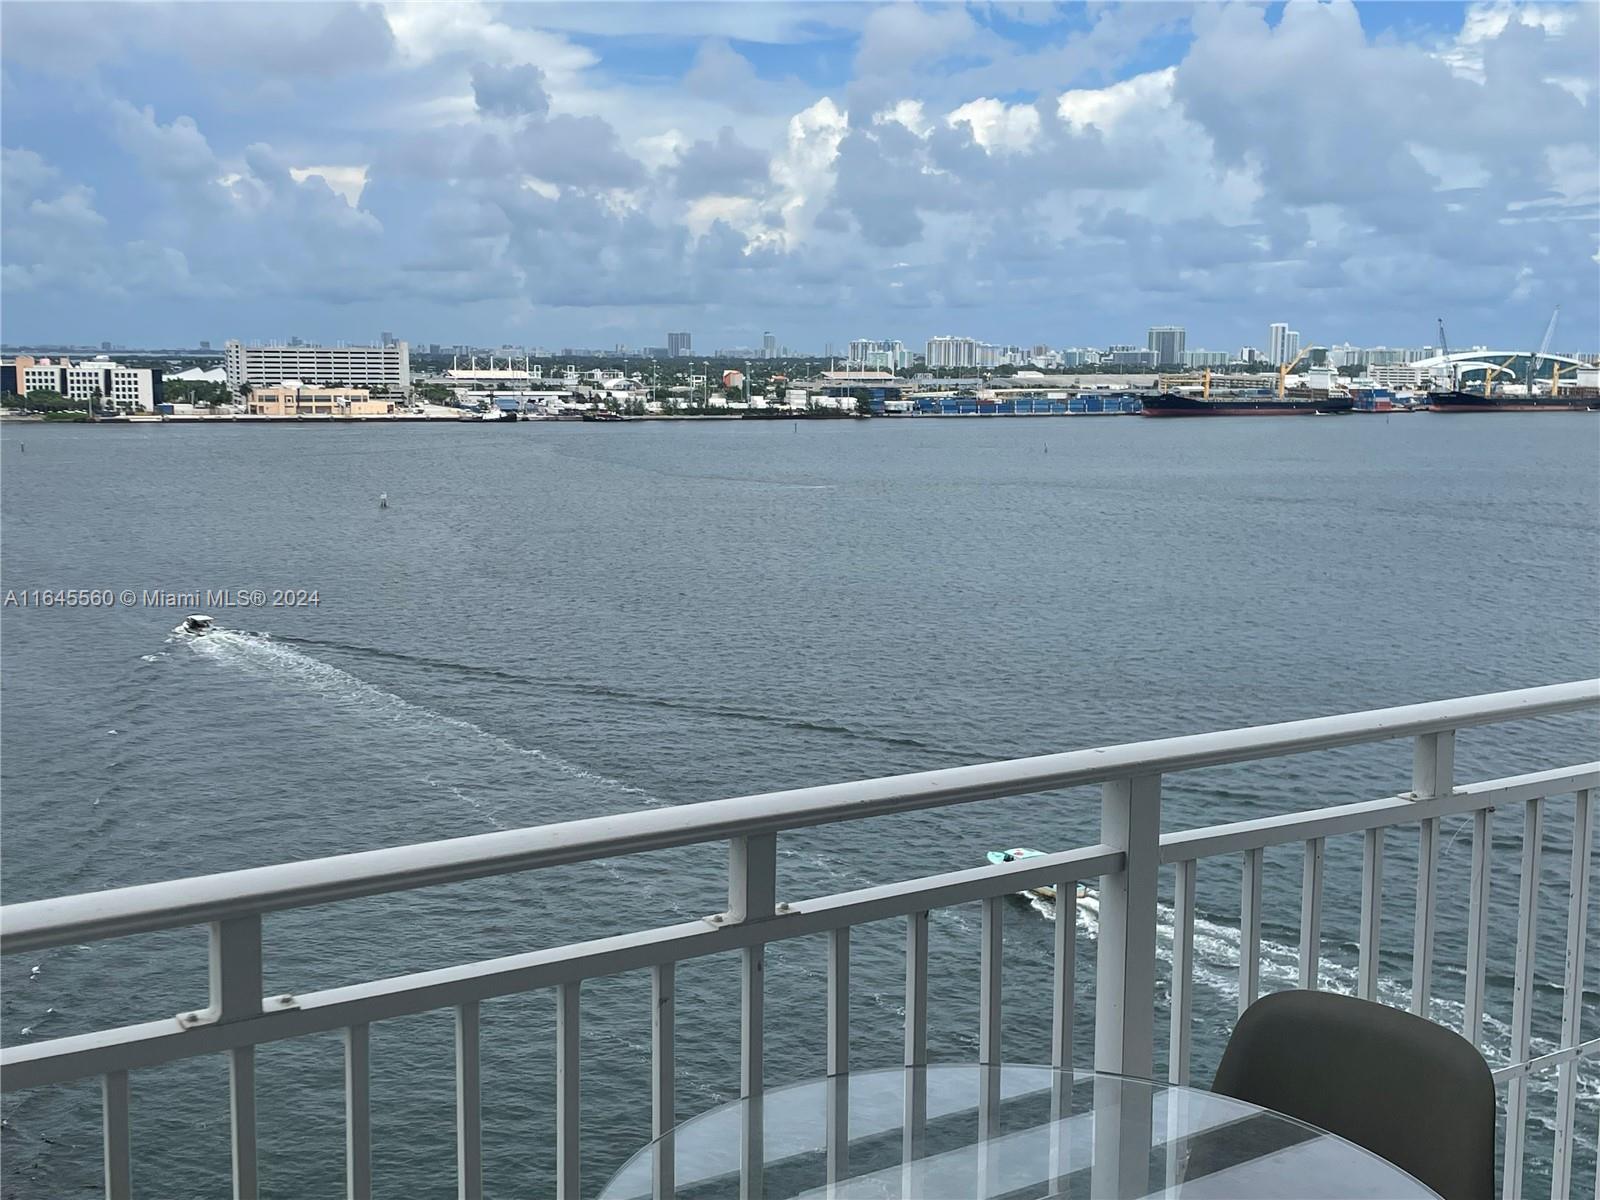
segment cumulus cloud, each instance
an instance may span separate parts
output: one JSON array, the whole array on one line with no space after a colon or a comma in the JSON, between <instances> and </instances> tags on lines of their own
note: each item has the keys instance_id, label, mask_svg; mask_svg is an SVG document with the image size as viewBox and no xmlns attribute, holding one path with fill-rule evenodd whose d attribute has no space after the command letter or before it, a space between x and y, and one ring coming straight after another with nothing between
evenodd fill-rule
<instances>
[{"instance_id":1,"label":"cumulus cloud","mask_svg":"<svg viewBox=\"0 0 1600 1200\"><path fill-rule=\"evenodd\" d=\"M467 0L460 4L149 6L14 6L7 10L4 288L36 296L21 320L256 320L287 303L313 305L336 337L431 321L487 321L505 331L561 325L570 343L600 321L624 340L654 342L678 305L711 321L795 324L786 341L841 341L864 324L910 340L959 325L980 336L1062 342L1128 340L1153 319L1190 323L1191 343L1259 340L1263 321L1281 315L1321 340L1405 340L1399 328L1453 304L1460 322L1541 324L1533 310L1564 303L1570 328L1595 328L1600 7L1472 4L1456 30L1374 34L1351 4L1105 4L1066 19L1046 7L976 6L499 6ZM34 285L55 261L82 287L52 310ZM53 144L106 144L99 157L43 158ZM168 305L122 301L132 279ZM153 56L159 69L144 75L118 68ZM641 32L679 39L659 56Z\"/></svg>"},{"instance_id":2,"label":"cumulus cloud","mask_svg":"<svg viewBox=\"0 0 1600 1200\"><path fill-rule=\"evenodd\" d=\"M676 171L677 190L685 196L696 197L712 194L737 194L752 185L766 181L768 174L768 158L764 153L739 141L730 127L723 126L714 141L700 140L687 147L680 156Z\"/></svg>"},{"instance_id":3,"label":"cumulus cloud","mask_svg":"<svg viewBox=\"0 0 1600 1200\"><path fill-rule=\"evenodd\" d=\"M471 79L475 103L478 111L487 115L514 118L543 118L548 115L550 104L544 85L544 73L534 64L503 66L480 63L473 68Z\"/></svg>"}]
</instances>

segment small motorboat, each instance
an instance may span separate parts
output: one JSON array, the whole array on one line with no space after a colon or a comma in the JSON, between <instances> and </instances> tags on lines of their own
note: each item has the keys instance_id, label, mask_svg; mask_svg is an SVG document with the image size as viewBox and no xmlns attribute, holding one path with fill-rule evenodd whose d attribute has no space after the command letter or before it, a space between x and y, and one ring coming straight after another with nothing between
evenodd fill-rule
<instances>
[{"instance_id":1,"label":"small motorboat","mask_svg":"<svg viewBox=\"0 0 1600 1200\"><path fill-rule=\"evenodd\" d=\"M208 615L192 614L185 618L180 628L184 632L198 636L211 631L214 626L214 619Z\"/></svg>"},{"instance_id":2,"label":"small motorboat","mask_svg":"<svg viewBox=\"0 0 1600 1200\"><path fill-rule=\"evenodd\" d=\"M986 856L990 864L1001 865L1043 856L1043 851L1031 848L1018 847L1005 850L989 851ZM1092 913L1098 913L1098 896L1081 882L1076 885L1076 901L1079 906ZM1058 891L1054 885L1040 885L1024 890L1024 894L1054 903Z\"/></svg>"}]
</instances>

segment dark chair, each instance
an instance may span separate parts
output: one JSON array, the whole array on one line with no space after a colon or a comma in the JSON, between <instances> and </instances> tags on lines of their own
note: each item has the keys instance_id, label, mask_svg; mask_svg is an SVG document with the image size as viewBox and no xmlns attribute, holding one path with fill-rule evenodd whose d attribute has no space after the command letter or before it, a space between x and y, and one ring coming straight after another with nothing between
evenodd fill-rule
<instances>
[{"instance_id":1,"label":"dark chair","mask_svg":"<svg viewBox=\"0 0 1600 1200\"><path fill-rule=\"evenodd\" d=\"M1461 1036L1433 1022L1381 1004L1327 992L1289 991L1261 997L1241 1016L1226 1047L1211 1090L1283 1113L1357 1143L1409 1173L1448 1200L1494 1200L1496 1094L1490 1071L1481 1054Z\"/></svg>"}]
</instances>

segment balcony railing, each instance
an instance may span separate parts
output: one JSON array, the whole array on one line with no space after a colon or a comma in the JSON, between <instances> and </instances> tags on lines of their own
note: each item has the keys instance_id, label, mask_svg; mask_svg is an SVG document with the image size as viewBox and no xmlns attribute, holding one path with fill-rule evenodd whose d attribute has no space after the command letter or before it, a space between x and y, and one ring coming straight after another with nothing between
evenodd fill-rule
<instances>
[{"instance_id":1,"label":"balcony railing","mask_svg":"<svg viewBox=\"0 0 1600 1200\"><path fill-rule=\"evenodd\" d=\"M783 939L826 934L826 1072L849 1070L850 930L867 922L906 919L904 1064L928 1063L928 913L945 906L982 902L979 1060L1000 1060L1003 898L1026 888L1052 884L1070 897L1079 881L1099 881L1093 1035L1095 1068L1144 1076L1155 1070L1158 870L1175 867L1169 1076L1186 1083L1191 1057L1196 863L1235 855L1242 864L1238 1003L1242 1011L1259 992L1264 851L1271 846L1304 845L1298 983L1318 987L1325 840L1359 832L1364 840L1356 991L1377 998L1385 830L1398 825L1419 830L1410 1008L1428 1016L1433 983L1440 820L1470 814L1472 846L1463 1036L1480 1044L1486 1003L1493 811L1523 805L1510 1056L1493 1074L1506 1089L1504 1196L1521 1195L1529 1078L1556 1072L1553 1196L1569 1196L1575 1144L1594 1134L1577 1128L1577 1070L1600 1053L1600 1038L1580 1039L1596 762L1460 785L1454 775L1456 731L1600 706L1600 679L1539 688L614 815L12 905L0 909L0 951L11 953L201 924L210 926L210 999L206 1009L72 1037L7 1046L0 1057L6 1091L101 1077L106 1195L116 1200L131 1195L129 1072L199 1055L229 1056L234 1195L252 1199L258 1192L255 1047L332 1030L344 1033L347 1194L360 1200L372 1194L368 1032L373 1022L439 1009L455 1010L458 1195L473 1200L482 1193L479 1008L485 1000L544 988L556 991L556 1194L579 1197L579 993L584 980L648 968L652 990L651 1123L656 1135L674 1126L674 981L677 962L729 952L741 960L740 1092L748 1097L764 1089L763 948ZM262 918L267 913L516 872L724 840L730 844L727 911L699 920L303 994L262 995ZM802 900L777 895L777 837L801 828L1085 785L1102 787L1099 843L996 866L950 872ZM1381 799L1161 835L1162 777L1182 771L1403 738L1415 741L1410 790ZM1545 800L1575 794L1559 1048L1533 1056L1531 1025ZM1055 921L1050 1062L1072 1064L1076 923ZM655 1193L673 1194L671 1154L656 1157Z\"/></svg>"}]
</instances>

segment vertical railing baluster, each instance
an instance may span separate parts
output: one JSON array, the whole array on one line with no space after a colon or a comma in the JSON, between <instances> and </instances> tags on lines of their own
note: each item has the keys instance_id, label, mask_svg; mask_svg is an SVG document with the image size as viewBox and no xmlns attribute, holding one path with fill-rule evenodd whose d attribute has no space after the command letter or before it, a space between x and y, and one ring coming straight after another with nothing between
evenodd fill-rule
<instances>
[{"instance_id":1,"label":"vertical railing baluster","mask_svg":"<svg viewBox=\"0 0 1600 1200\"><path fill-rule=\"evenodd\" d=\"M1102 789L1101 842L1124 852L1124 869L1101 878L1097 948L1095 1069L1148 1078L1153 1070L1154 1016L1149 1000L1153 996L1161 798L1161 778L1157 774L1106 781Z\"/></svg>"},{"instance_id":2,"label":"vertical railing baluster","mask_svg":"<svg viewBox=\"0 0 1600 1200\"><path fill-rule=\"evenodd\" d=\"M653 1200L667 1200L675 1194L675 1148L671 1134L676 1123L675 1110L675 964L669 962L652 967L652 1007L651 1028L652 1050L652 1182Z\"/></svg>"},{"instance_id":3,"label":"vertical railing baluster","mask_svg":"<svg viewBox=\"0 0 1600 1200\"><path fill-rule=\"evenodd\" d=\"M1194 928L1197 860L1187 859L1175 863L1173 940L1168 1080L1175 1084L1188 1085L1192 1052L1192 1033L1191 1029L1194 955Z\"/></svg>"},{"instance_id":4,"label":"vertical railing baluster","mask_svg":"<svg viewBox=\"0 0 1600 1200\"><path fill-rule=\"evenodd\" d=\"M346 1188L347 1200L371 1200L372 1190L370 1102L370 1042L368 1024L362 1023L348 1027L345 1031Z\"/></svg>"},{"instance_id":5,"label":"vertical railing baluster","mask_svg":"<svg viewBox=\"0 0 1600 1200\"><path fill-rule=\"evenodd\" d=\"M909 914L907 922L906 959L903 1113L902 1118L902 1195L915 1195L918 1189L914 1163L923 1153L927 1115L927 1048L928 954L929 912L920 911Z\"/></svg>"},{"instance_id":6,"label":"vertical railing baluster","mask_svg":"<svg viewBox=\"0 0 1600 1200\"><path fill-rule=\"evenodd\" d=\"M480 1010L477 1002L471 1001L458 1006L455 1014L457 1169L459 1200L481 1200L483 1187L481 1153L481 1091Z\"/></svg>"},{"instance_id":7,"label":"vertical railing baluster","mask_svg":"<svg viewBox=\"0 0 1600 1200\"><path fill-rule=\"evenodd\" d=\"M849 990L851 929L847 926L829 931L827 947L827 1088L825 1145L826 1149L826 1177L831 1189L847 1178L849 1170L849 1097L850 1015Z\"/></svg>"},{"instance_id":8,"label":"vertical railing baluster","mask_svg":"<svg viewBox=\"0 0 1600 1200\"><path fill-rule=\"evenodd\" d=\"M776 835L768 833L733 838L730 842L728 920L733 923L745 923L770 919L776 910ZM741 948L741 1095L746 1098L760 1094L763 1084L763 1022L764 944Z\"/></svg>"},{"instance_id":9,"label":"vertical railing baluster","mask_svg":"<svg viewBox=\"0 0 1600 1200\"><path fill-rule=\"evenodd\" d=\"M1320 968L1321 918L1325 840L1321 837L1306 840L1304 847L1299 957L1299 988L1313 990L1319 988Z\"/></svg>"},{"instance_id":10,"label":"vertical railing baluster","mask_svg":"<svg viewBox=\"0 0 1600 1200\"><path fill-rule=\"evenodd\" d=\"M827 958L826 1072L830 1076L845 1074L849 1071L850 1037L850 1006L849 983L851 931L849 926L832 930L828 933Z\"/></svg>"},{"instance_id":11,"label":"vertical railing baluster","mask_svg":"<svg viewBox=\"0 0 1600 1200\"><path fill-rule=\"evenodd\" d=\"M1066 1171L1065 1128L1073 1079L1077 921L1077 880L1057 882L1056 889L1052 993L1052 1037L1051 1060L1055 1073L1052 1077L1050 1150L1049 1155L1049 1186L1058 1191L1063 1190L1061 1180Z\"/></svg>"},{"instance_id":12,"label":"vertical railing baluster","mask_svg":"<svg viewBox=\"0 0 1600 1200\"><path fill-rule=\"evenodd\" d=\"M740 952L741 972L741 1054L740 1095L745 1098L761 1095L764 1085L764 945L744 947Z\"/></svg>"},{"instance_id":13,"label":"vertical railing baluster","mask_svg":"<svg viewBox=\"0 0 1600 1200\"><path fill-rule=\"evenodd\" d=\"M1430 1010L1436 919L1436 890L1439 818L1424 819L1420 824L1417 891L1413 947L1413 975L1411 1012L1426 1017ZM1412 797L1416 802L1447 797L1453 792L1454 753L1454 732L1447 731L1419 736L1414 744Z\"/></svg>"},{"instance_id":14,"label":"vertical railing baluster","mask_svg":"<svg viewBox=\"0 0 1600 1200\"><path fill-rule=\"evenodd\" d=\"M1003 897L987 897L982 903L982 920L980 950L980 1012L979 1061L981 1065L995 1067L1003 1061L1001 1048L1002 1020Z\"/></svg>"},{"instance_id":15,"label":"vertical railing baluster","mask_svg":"<svg viewBox=\"0 0 1600 1200\"><path fill-rule=\"evenodd\" d=\"M1475 1046L1481 1046L1483 1017L1485 1010L1485 994L1489 907L1491 884L1490 865L1492 844L1491 809L1483 808L1473 812L1473 837L1470 875L1463 1036Z\"/></svg>"},{"instance_id":16,"label":"vertical railing baluster","mask_svg":"<svg viewBox=\"0 0 1600 1200\"><path fill-rule=\"evenodd\" d=\"M1073 1068L1073 1043L1075 1012L1077 881L1064 881L1057 884L1055 915L1052 995L1052 1036L1051 1063L1056 1070L1070 1073Z\"/></svg>"},{"instance_id":17,"label":"vertical railing baluster","mask_svg":"<svg viewBox=\"0 0 1600 1200\"><path fill-rule=\"evenodd\" d=\"M921 1067L927 1064L927 1008L929 915L926 910L909 914L907 927L904 1062L905 1067Z\"/></svg>"},{"instance_id":18,"label":"vertical railing baluster","mask_svg":"<svg viewBox=\"0 0 1600 1200\"><path fill-rule=\"evenodd\" d=\"M1529 1058L1537 929L1537 913L1543 837L1542 800L1533 798L1525 803L1519 894L1518 928L1513 994L1513 1012L1509 1051L1510 1064L1522 1064ZM1520 1073L1509 1080L1506 1110L1506 1141L1503 1160L1503 1194L1506 1200L1518 1200L1522 1193L1527 1107L1528 1076Z\"/></svg>"},{"instance_id":19,"label":"vertical railing baluster","mask_svg":"<svg viewBox=\"0 0 1600 1200\"><path fill-rule=\"evenodd\" d=\"M762 1190L764 1058L764 944L758 943L740 949L741 1003L741 1197L757 1200ZM776 909L776 834L766 833L731 838L728 883L729 906L727 916L729 922L744 923L773 919Z\"/></svg>"},{"instance_id":20,"label":"vertical railing baluster","mask_svg":"<svg viewBox=\"0 0 1600 1200\"><path fill-rule=\"evenodd\" d=\"M579 1200L581 1193L580 1158L580 982L573 981L559 985L556 997L556 1032L557 1050L556 1073L556 1153L557 1168L556 1193L560 1200Z\"/></svg>"},{"instance_id":21,"label":"vertical railing baluster","mask_svg":"<svg viewBox=\"0 0 1600 1200\"><path fill-rule=\"evenodd\" d=\"M1242 852L1240 958L1238 1010L1241 1015L1259 995L1260 957L1264 848L1256 847Z\"/></svg>"},{"instance_id":22,"label":"vertical railing baluster","mask_svg":"<svg viewBox=\"0 0 1600 1200\"><path fill-rule=\"evenodd\" d=\"M1384 828L1378 827L1366 830L1364 834L1362 891L1358 940L1358 972L1357 995L1368 1000L1377 1000L1382 909L1383 873L1383 850Z\"/></svg>"},{"instance_id":23,"label":"vertical railing baluster","mask_svg":"<svg viewBox=\"0 0 1600 1200\"><path fill-rule=\"evenodd\" d=\"M850 1080L847 1073L828 1077L825 1081L826 1094L825 1111L825 1148L827 1196L836 1196L837 1186L849 1176L849 1092Z\"/></svg>"},{"instance_id":24,"label":"vertical railing baluster","mask_svg":"<svg viewBox=\"0 0 1600 1200\"><path fill-rule=\"evenodd\" d=\"M109 1071L102 1079L103 1121L103 1154L105 1193L107 1200L131 1200L131 1149L129 1123L130 1103L129 1075L126 1070Z\"/></svg>"},{"instance_id":25,"label":"vertical railing baluster","mask_svg":"<svg viewBox=\"0 0 1600 1200\"><path fill-rule=\"evenodd\" d=\"M1592 792L1584 789L1576 794L1572 834L1571 866L1567 922L1567 937L1563 977L1563 1002L1560 1046L1564 1048L1579 1045L1581 1032L1585 945L1588 932L1589 874L1593 825ZM1566 1200L1570 1196L1573 1151L1576 1129L1576 1062L1570 1061L1559 1064L1557 1082L1557 1108L1552 1177L1552 1200Z\"/></svg>"},{"instance_id":26,"label":"vertical railing baluster","mask_svg":"<svg viewBox=\"0 0 1600 1200\"><path fill-rule=\"evenodd\" d=\"M234 1200L258 1200L257 1120L255 1086L255 1047L248 1046L233 1049L229 1052L230 1070L230 1096L233 1190Z\"/></svg>"},{"instance_id":27,"label":"vertical railing baluster","mask_svg":"<svg viewBox=\"0 0 1600 1200\"><path fill-rule=\"evenodd\" d=\"M189 1024L229 1023L261 1015L263 983L261 917L255 914L211 922L209 929L209 1007L203 1012L179 1018ZM230 1134L233 1200L256 1200L259 1188L255 1086L255 1047L245 1046L229 1050Z\"/></svg>"}]
</instances>

